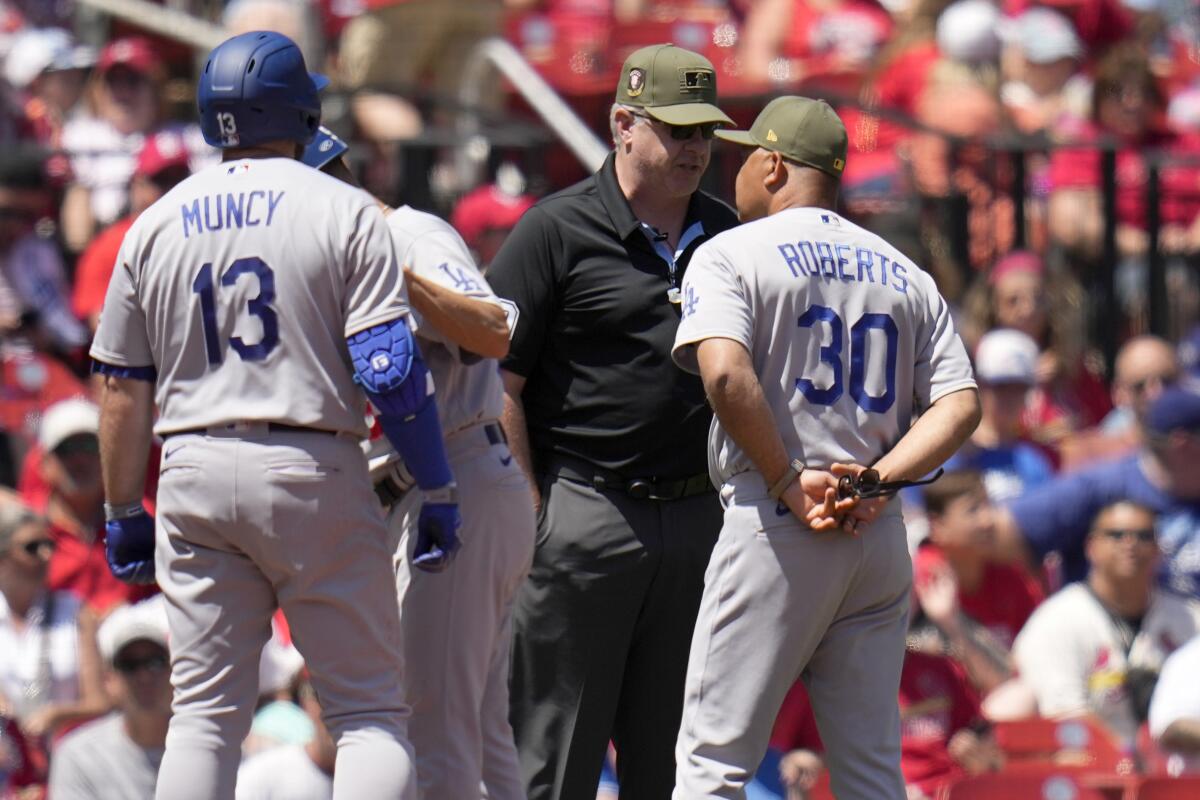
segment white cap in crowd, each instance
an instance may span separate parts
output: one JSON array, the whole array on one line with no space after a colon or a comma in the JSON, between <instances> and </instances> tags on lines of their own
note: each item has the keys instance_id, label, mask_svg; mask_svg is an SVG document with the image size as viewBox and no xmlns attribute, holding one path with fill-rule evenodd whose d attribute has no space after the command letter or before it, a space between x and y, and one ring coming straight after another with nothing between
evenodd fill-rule
<instances>
[{"instance_id":1,"label":"white cap in crowd","mask_svg":"<svg viewBox=\"0 0 1200 800\"><path fill-rule=\"evenodd\" d=\"M99 408L89 401L77 398L72 398L55 403L44 412L38 431L38 443L44 452L50 453L69 438L81 434L97 435L99 426Z\"/></svg>"},{"instance_id":2,"label":"white cap in crowd","mask_svg":"<svg viewBox=\"0 0 1200 800\"><path fill-rule=\"evenodd\" d=\"M995 3L990 0L958 0L945 9L937 19L936 38L938 47L942 54L952 60L974 65L997 61L1001 44L998 31L1002 16Z\"/></svg>"},{"instance_id":3,"label":"white cap in crowd","mask_svg":"<svg viewBox=\"0 0 1200 800\"><path fill-rule=\"evenodd\" d=\"M4 76L9 84L18 89L26 89L37 77L46 72L88 68L95 64L96 52L91 48L77 44L68 32L58 28L28 29L15 36L4 62Z\"/></svg>"},{"instance_id":4,"label":"white cap in crowd","mask_svg":"<svg viewBox=\"0 0 1200 800\"><path fill-rule=\"evenodd\" d=\"M97 635L100 653L103 659L111 664L124 647L136 641L147 640L168 648L168 625L165 606L165 600L161 594L134 604L122 606L111 613L100 626Z\"/></svg>"},{"instance_id":5,"label":"white cap in crowd","mask_svg":"<svg viewBox=\"0 0 1200 800\"><path fill-rule=\"evenodd\" d=\"M1059 12L1043 7L1033 7L1014 19L1004 21L998 28L1002 39L1020 48L1028 62L1035 64L1048 64L1066 58L1080 59L1084 54L1084 47L1071 20Z\"/></svg>"},{"instance_id":6,"label":"white cap in crowd","mask_svg":"<svg viewBox=\"0 0 1200 800\"><path fill-rule=\"evenodd\" d=\"M1011 329L998 329L987 332L980 340L975 355L975 369L977 378L980 382L989 384L1016 383L1031 385L1035 384L1035 369L1038 356L1038 348L1034 340L1024 333Z\"/></svg>"}]
</instances>

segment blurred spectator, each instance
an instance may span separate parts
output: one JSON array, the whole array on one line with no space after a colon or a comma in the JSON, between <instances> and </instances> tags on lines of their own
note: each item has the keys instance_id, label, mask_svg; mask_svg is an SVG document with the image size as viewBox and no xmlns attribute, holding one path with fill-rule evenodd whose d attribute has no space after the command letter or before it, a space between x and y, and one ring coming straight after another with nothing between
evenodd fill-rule
<instances>
[{"instance_id":1,"label":"blurred spectator","mask_svg":"<svg viewBox=\"0 0 1200 800\"><path fill-rule=\"evenodd\" d=\"M978 281L964 300L963 336L969 347L993 327L1011 328L1026 334L1037 343L1040 351L1035 372L1037 385L1029 399L1025 419L1027 433L1038 444L1053 450L1068 433L1097 425L1111 409L1108 391L1086 357L1082 286L1065 274L1056 272L1048 275L1042 258L1030 251L1012 251L996 262L985 280Z\"/></svg>"},{"instance_id":2,"label":"blurred spectator","mask_svg":"<svg viewBox=\"0 0 1200 800\"><path fill-rule=\"evenodd\" d=\"M1192 328L1179 344L1177 354L1180 367L1193 378L1200 379L1200 325Z\"/></svg>"},{"instance_id":3,"label":"blurred spectator","mask_svg":"<svg viewBox=\"0 0 1200 800\"><path fill-rule=\"evenodd\" d=\"M514 187L506 186L499 176L497 183L480 187L462 198L455 207L451 216L451 222L470 248L481 268L486 269L518 220L534 203L534 198L522 193L523 183L513 191Z\"/></svg>"},{"instance_id":4,"label":"blurred spectator","mask_svg":"<svg viewBox=\"0 0 1200 800\"><path fill-rule=\"evenodd\" d=\"M316 734L306 745L284 745L263 752L245 761L238 772L236 795L239 800L326 800L333 795L333 776L336 748L321 716L321 707L313 687L306 682L299 687L300 704L312 722Z\"/></svg>"},{"instance_id":5,"label":"blurred spectator","mask_svg":"<svg viewBox=\"0 0 1200 800\"><path fill-rule=\"evenodd\" d=\"M46 583L51 589L71 592L89 607L102 612L121 602L144 598L154 591L153 587L128 585L117 580L108 568L104 543L103 487L101 480L98 438L99 411L93 403L81 399L69 399L52 405L43 416L38 435L38 449L29 453L36 472L21 483L22 497L34 508L46 514L55 548Z\"/></svg>"},{"instance_id":6,"label":"blurred spectator","mask_svg":"<svg viewBox=\"0 0 1200 800\"><path fill-rule=\"evenodd\" d=\"M145 135L159 127L163 119L163 93L164 67L147 39L132 37L115 40L104 47L85 91L85 112L68 121L63 133L63 146L70 157L74 181L64 199L61 217L64 238L69 249L77 253L90 239L97 227L111 225L124 212L128 201L128 185Z\"/></svg>"},{"instance_id":7,"label":"blurred spectator","mask_svg":"<svg viewBox=\"0 0 1200 800\"><path fill-rule=\"evenodd\" d=\"M0 714L0 796L6 800L42 800L42 788L45 781L43 765L37 760L31 747L16 721Z\"/></svg>"},{"instance_id":8,"label":"blurred spectator","mask_svg":"<svg viewBox=\"0 0 1200 800\"><path fill-rule=\"evenodd\" d=\"M1014 20L1005 21L1000 28L1008 47L1002 60L1004 79L1001 89L1001 98L1018 131L1029 134L1044 132L1056 125L1065 114L1072 113L1076 116L1085 115L1091 87L1081 68L1086 51L1070 19L1050 8L1032 7Z\"/></svg>"},{"instance_id":9,"label":"blurred spectator","mask_svg":"<svg viewBox=\"0 0 1200 800\"><path fill-rule=\"evenodd\" d=\"M227 34L231 36L254 31L267 30L281 33L289 37L300 46L306 64L319 65L323 63L323 45L320 28L317 23L316 3L311 0L227 0L222 18Z\"/></svg>"},{"instance_id":10,"label":"blurred spectator","mask_svg":"<svg viewBox=\"0 0 1200 800\"><path fill-rule=\"evenodd\" d=\"M1091 570L1086 582L1066 587L1039 607L1016 639L1014 653L1022 680L1034 690L1041 715L1056 718L1093 714L1100 719L1129 748L1134 744L1138 728L1147 718L1153 687L1165 657L1200 631L1200 605L1155 588L1154 577L1159 554L1155 544L1155 515L1151 510L1132 502L1121 500L1104 506L1095 517L1086 541L1086 551Z\"/></svg>"},{"instance_id":11,"label":"blurred spectator","mask_svg":"<svg viewBox=\"0 0 1200 800\"><path fill-rule=\"evenodd\" d=\"M32 134L41 145L53 150L60 148L63 128L69 114L74 110L82 96L87 69L95 63L96 55L92 49L77 44L65 30L55 28L43 29L28 29L16 36L4 62L4 76L9 85L19 93L19 101ZM52 177L65 179L66 174L61 167L52 173Z\"/></svg>"},{"instance_id":12,"label":"blurred spectator","mask_svg":"<svg viewBox=\"0 0 1200 800\"><path fill-rule=\"evenodd\" d=\"M739 55L747 80L793 86L802 84L855 92L880 48L891 36L893 23L886 10L873 0L757 0L748 10L739 46Z\"/></svg>"},{"instance_id":13,"label":"blurred spectator","mask_svg":"<svg viewBox=\"0 0 1200 800\"><path fill-rule=\"evenodd\" d=\"M38 348L67 353L87 342L87 330L72 313L67 300L68 288L62 259L54 242L35 230L35 223L48 214L51 200L43 170L44 158L42 151L22 146L7 146L0 155L0 333L25 335Z\"/></svg>"},{"instance_id":14,"label":"blurred spectator","mask_svg":"<svg viewBox=\"0 0 1200 800\"><path fill-rule=\"evenodd\" d=\"M85 320L94 333L122 240L138 215L190 174L187 143L178 131L164 130L147 137L139 153L129 187L129 214L99 233L81 254L77 267L72 300L73 311L80 318Z\"/></svg>"},{"instance_id":15,"label":"blurred spectator","mask_svg":"<svg viewBox=\"0 0 1200 800\"><path fill-rule=\"evenodd\" d=\"M1034 385L1038 350L1036 343L1024 333L1011 329L995 329L984 335L975 351L975 368L982 410L981 422L969 440L945 465L948 470L964 468L981 471L989 499L1000 502L1020 494L1027 487L1041 484L1053 475L1053 468L1046 456L1036 447L1022 440L1024 430L1023 419L1029 394Z\"/></svg>"},{"instance_id":16,"label":"blurred spectator","mask_svg":"<svg viewBox=\"0 0 1200 800\"><path fill-rule=\"evenodd\" d=\"M1134 30L1131 15L1123 7L1120 0L1003 0L1004 9L1007 15L1015 17L1027 9L1034 7L1049 7L1067 15L1091 54L1101 53L1108 47L1126 40Z\"/></svg>"},{"instance_id":17,"label":"blurred spectator","mask_svg":"<svg viewBox=\"0 0 1200 800\"><path fill-rule=\"evenodd\" d=\"M294 700L304 668L303 658L291 642L285 619L281 611L277 611L272 622L272 635L263 649L259 665L259 700L248 737L242 744L243 757L249 757L281 745L304 745L311 741L316 732L308 715Z\"/></svg>"},{"instance_id":18,"label":"blurred spectator","mask_svg":"<svg viewBox=\"0 0 1200 800\"><path fill-rule=\"evenodd\" d=\"M1061 467L1064 471L1086 467L1099 461L1119 457L1136 449L1142 442L1142 428L1149 405L1160 395L1164 388L1177 380L1180 372L1175 352L1169 343L1156 336L1144 335L1132 338L1123 345L1117 353L1111 392L1114 408L1096 428L1078 433L1063 440L1061 450Z\"/></svg>"},{"instance_id":19,"label":"blurred spectator","mask_svg":"<svg viewBox=\"0 0 1200 800\"><path fill-rule=\"evenodd\" d=\"M911 624L920 639L924 620L936 626L938 651L950 653L965 667L975 686L983 693L990 692L1013 675L1009 652L1015 637L1044 596L1038 583L1021 567L990 562L995 512L978 471L953 471L924 490L929 526L929 538L918 547L913 559L914 587L920 611Z\"/></svg>"},{"instance_id":20,"label":"blurred spectator","mask_svg":"<svg viewBox=\"0 0 1200 800\"><path fill-rule=\"evenodd\" d=\"M54 545L43 520L19 504L0 504L0 715L15 717L26 736L38 739L55 734L65 725L92 717L106 710L95 647L95 620L70 593L50 590L45 579Z\"/></svg>"},{"instance_id":21,"label":"blurred spectator","mask_svg":"<svg viewBox=\"0 0 1200 800\"><path fill-rule=\"evenodd\" d=\"M8 452L0 454L0 459L9 458L0 483L15 488L17 479L16 465L21 464L29 447L35 443L42 413L50 406L64 399L87 395L86 387L62 362L35 350L26 342L7 340L0 336L0 429L9 437Z\"/></svg>"},{"instance_id":22,"label":"blurred spectator","mask_svg":"<svg viewBox=\"0 0 1200 800\"><path fill-rule=\"evenodd\" d=\"M428 80L440 101L457 95L463 66L477 42L500 32L502 0L364 0L366 11L349 22L342 32L339 54L341 85L355 93L351 108L360 132L367 138L378 142L414 137L421 129L420 115L401 95L412 97ZM479 95L493 103L497 93L485 91Z\"/></svg>"},{"instance_id":23,"label":"blurred spectator","mask_svg":"<svg viewBox=\"0 0 1200 800\"><path fill-rule=\"evenodd\" d=\"M1032 556L1041 559L1051 552L1060 552L1065 581L1083 580L1087 574L1085 550L1092 520L1100 509L1124 499L1154 510L1158 516L1158 545L1163 555L1160 582L1166 588L1190 598L1200 598L1200 471L1195 466L1200 463L1200 393L1179 385L1165 390L1146 412L1146 442L1135 454L1054 479L1009 502L997 515L996 546L998 555L1010 559Z\"/></svg>"},{"instance_id":24,"label":"blurred spectator","mask_svg":"<svg viewBox=\"0 0 1200 800\"><path fill-rule=\"evenodd\" d=\"M959 0L951 4L937 17L936 30L936 40L939 51L945 58L970 66L980 66L995 65L999 60L1001 49L1001 40L999 34L1001 18L999 10L991 0Z\"/></svg>"},{"instance_id":25,"label":"blurred spectator","mask_svg":"<svg viewBox=\"0 0 1200 800\"><path fill-rule=\"evenodd\" d=\"M1167 768L1170 774L1177 775L1185 773L1200 774L1200 669L1200 636L1196 636L1166 658L1153 693L1149 713L1149 729L1161 748L1169 753Z\"/></svg>"},{"instance_id":26,"label":"blurred spectator","mask_svg":"<svg viewBox=\"0 0 1200 800\"><path fill-rule=\"evenodd\" d=\"M910 650L906 651L898 696L901 724L901 768L911 800L935 797L939 790L961 775L995 771L1002 765L1002 756L983 725L977 697L960 668L947 657ZM824 767L818 754L824 750L804 683L798 680L785 698L771 737L771 747L785 753L780 765L781 775L789 789L810 790Z\"/></svg>"},{"instance_id":27,"label":"blurred spectator","mask_svg":"<svg viewBox=\"0 0 1200 800\"><path fill-rule=\"evenodd\" d=\"M1097 67L1090 118L1061 124L1057 133L1067 144L1082 142L1083 146L1058 149L1051 158L1049 228L1052 239L1091 264L1101 255L1103 232L1101 151L1097 147L1108 137L1116 142L1117 248L1123 258L1140 258L1147 252L1146 154L1156 150L1196 154L1196 145L1167 131L1165 121L1166 101L1143 53L1131 45L1112 50ZM1200 248L1200 237L1189 229L1200 211L1200 170L1195 165L1163 168L1161 188L1162 247L1169 252L1193 252Z\"/></svg>"},{"instance_id":28,"label":"blurred spectator","mask_svg":"<svg viewBox=\"0 0 1200 800\"><path fill-rule=\"evenodd\" d=\"M165 602L161 596L115 610L104 622L98 633L100 651L105 667L105 685L116 712L82 727L65 737L52 756L48 791L55 800L131 800L153 797L171 712L172 689L169 678L168 635Z\"/></svg>"}]
</instances>

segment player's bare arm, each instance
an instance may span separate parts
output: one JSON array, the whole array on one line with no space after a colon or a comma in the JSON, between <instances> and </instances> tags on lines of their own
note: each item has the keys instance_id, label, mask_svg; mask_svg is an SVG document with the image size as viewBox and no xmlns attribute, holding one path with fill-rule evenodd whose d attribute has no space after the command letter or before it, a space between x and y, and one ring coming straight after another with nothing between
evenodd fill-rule
<instances>
[{"instance_id":1,"label":"player's bare arm","mask_svg":"<svg viewBox=\"0 0 1200 800\"><path fill-rule=\"evenodd\" d=\"M526 378L501 368L500 372L504 385L504 406L500 421L507 438L510 451L528 480L532 493L535 510L540 510L542 498L533 471L532 459L522 395Z\"/></svg>"},{"instance_id":2,"label":"player's bare arm","mask_svg":"<svg viewBox=\"0 0 1200 800\"><path fill-rule=\"evenodd\" d=\"M111 506L140 505L145 483L145 474L152 434L154 384L145 380L104 375L101 389L99 438L105 499Z\"/></svg>"},{"instance_id":3,"label":"player's bare arm","mask_svg":"<svg viewBox=\"0 0 1200 800\"><path fill-rule=\"evenodd\" d=\"M438 331L463 349L485 358L504 358L509 348L509 335L504 312L499 306L481 299L469 297L421 277L413 270L406 267L405 276L410 304Z\"/></svg>"},{"instance_id":4,"label":"player's bare arm","mask_svg":"<svg viewBox=\"0 0 1200 800\"><path fill-rule=\"evenodd\" d=\"M775 486L789 469L791 459L786 451L748 353L741 344L730 339L710 338L698 343L697 358L706 394L722 426L744 451L762 475L768 486ZM836 478L831 472L807 467L784 491L781 498L795 516L815 530L833 530L839 525L839 516L854 507L854 500L836 501Z\"/></svg>"}]
</instances>

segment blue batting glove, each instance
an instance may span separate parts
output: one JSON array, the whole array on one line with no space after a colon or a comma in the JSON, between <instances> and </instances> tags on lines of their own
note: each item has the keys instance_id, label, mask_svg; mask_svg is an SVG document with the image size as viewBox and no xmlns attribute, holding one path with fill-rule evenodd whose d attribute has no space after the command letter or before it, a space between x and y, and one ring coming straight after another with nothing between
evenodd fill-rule
<instances>
[{"instance_id":1,"label":"blue batting glove","mask_svg":"<svg viewBox=\"0 0 1200 800\"><path fill-rule=\"evenodd\" d=\"M142 506L108 520L105 525L106 535L106 556L112 574L121 581L132 584L151 584L155 582L155 522Z\"/></svg>"},{"instance_id":2,"label":"blue batting glove","mask_svg":"<svg viewBox=\"0 0 1200 800\"><path fill-rule=\"evenodd\" d=\"M417 535L413 558L413 566L423 571L436 573L445 570L461 546L458 531L462 524L457 501L457 491L453 483L439 489L425 492L425 498L420 511L417 523Z\"/></svg>"}]
</instances>

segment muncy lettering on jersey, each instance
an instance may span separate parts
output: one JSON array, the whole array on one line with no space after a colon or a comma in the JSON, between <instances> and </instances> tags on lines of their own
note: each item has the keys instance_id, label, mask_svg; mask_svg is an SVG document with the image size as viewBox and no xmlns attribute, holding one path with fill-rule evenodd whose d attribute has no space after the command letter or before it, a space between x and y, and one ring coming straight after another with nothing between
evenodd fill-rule
<instances>
[{"instance_id":1,"label":"muncy lettering on jersey","mask_svg":"<svg viewBox=\"0 0 1200 800\"><path fill-rule=\"evenodd\" d=\"M263 225L270 226L276 211L285 194L284 190L254 190L247 192L228 192L202 196L180 206L184 237L188 238L193 234L199 234L229 229L238 229Z\"/></svg>"}]
</instances>

